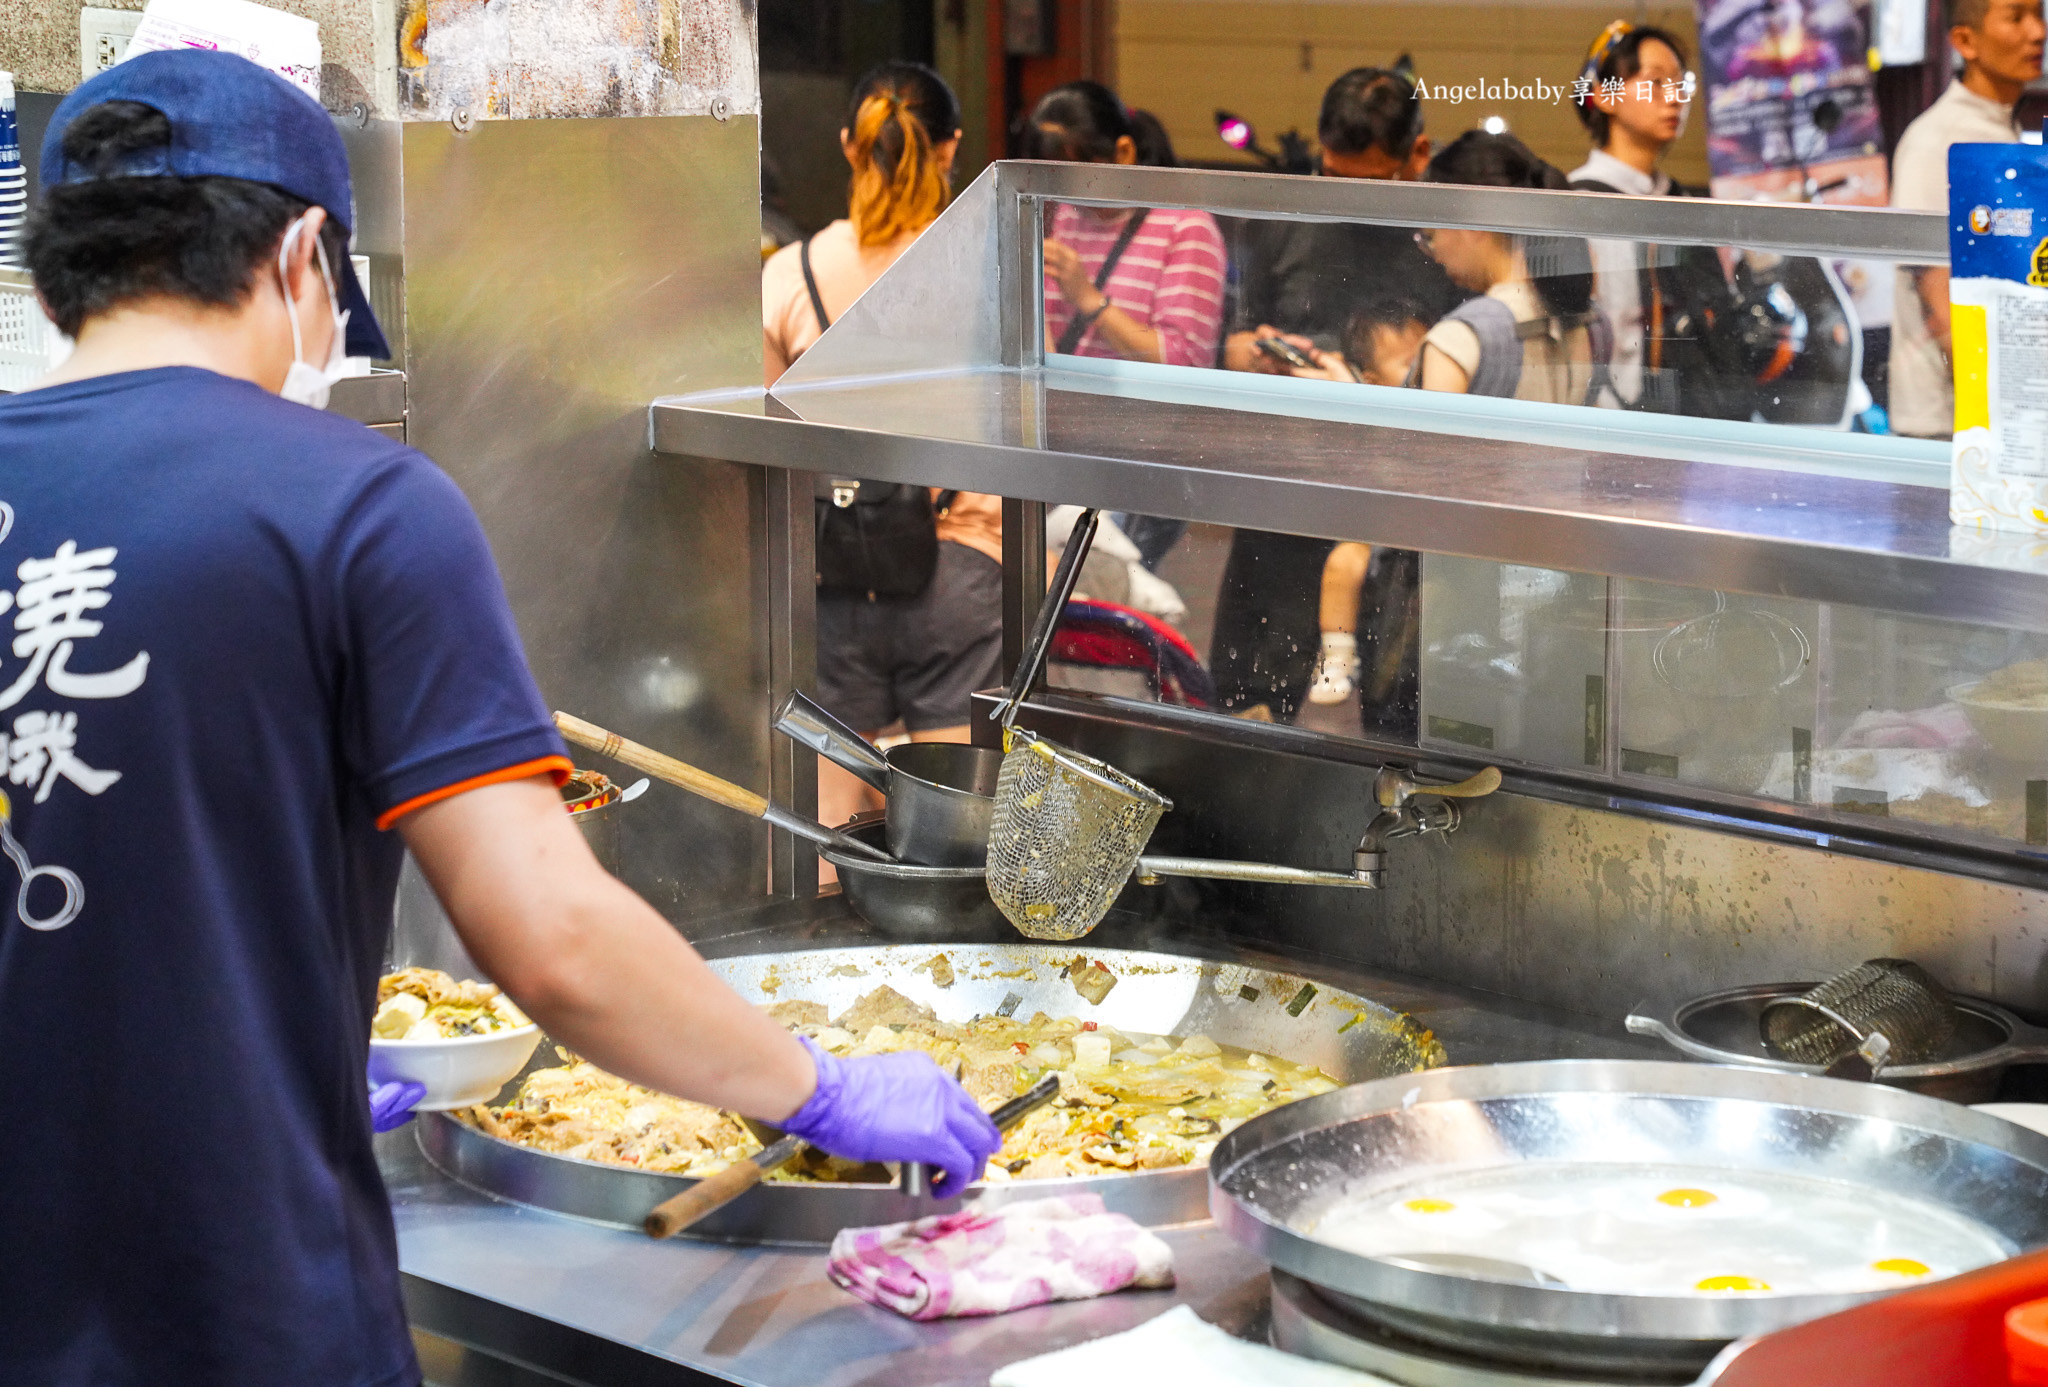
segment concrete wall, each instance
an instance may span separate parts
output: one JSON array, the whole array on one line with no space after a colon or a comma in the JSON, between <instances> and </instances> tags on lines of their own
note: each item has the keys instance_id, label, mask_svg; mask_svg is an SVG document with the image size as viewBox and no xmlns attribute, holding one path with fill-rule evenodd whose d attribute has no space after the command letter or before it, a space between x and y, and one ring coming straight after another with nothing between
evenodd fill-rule
<instances>
[{"instance_id":1,"label":"concrete wall","mask_svg":"<svg viewBox=\"0 0 2048 1387\"><path fill-rule=\"evenodd\" d=\"M746 0L266 0L274 6L320 22L323 48L322 100L339 113L361 103L372 117L443 119L460 107L481 118L706 114L720 98L731 115L759 111L753 3ZM18 88L36 92L66 92L79 82L79 0L0 0L0 68L14 72ZM144 0L102 0L103 7L140 10Z\"/></svg>"},{"instance_id":2,"label":"concrete wall","mask_svg":"<svg viewBox=\"0 0 2048 1387\"><path fill-rule=\"evenodd\" d=\"M0 67L13 72L18 88L39 92L67 92L80 81L79 16L83 0L0 0ZM344 110L376 93L378 36L390 28L378 25L378 10L389 13L392 0L264 0L272 6L320 22L323 48L322 97L330 109ZM145 0L95 0L95 7L140 11Z\"/></svg>"}]
</instances>

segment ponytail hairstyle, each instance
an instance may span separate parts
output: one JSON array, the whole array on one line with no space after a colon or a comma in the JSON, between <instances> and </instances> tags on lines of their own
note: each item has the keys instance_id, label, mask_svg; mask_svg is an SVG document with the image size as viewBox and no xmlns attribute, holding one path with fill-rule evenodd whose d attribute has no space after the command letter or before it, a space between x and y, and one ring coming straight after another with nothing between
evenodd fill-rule
<instances>
[{"instance_id":1,"label":"ponytail hairstyle","mask_svg":"<svg viewBox=\"0 0 2048 1387\"><path fill-rule=\"evenodd\" d=\"M1137 163L1142 166L1171 168L1181 166L1169 134L1159 117L1147 110L1134 108L1127 114L1133 131Z\"/></svg>"},{"instance_id":2,"label":"ponytail hairstyle","mask_svg":"<svg viewBox=\"0 0 2048 1387\"><path fill-rule=\"evenodd\" d=\"M1120 138L1131 138L1142 152L1145 145L1126 108L1106 86L1087 79L1059 86L1042 97L1029 116L1024 142L1028 157L1055 161L1113 163Z\"/></svg>"},{"instance_id":3,"label":"ponytail hairstyle","mask_svg":"<svg viewBox=\"0 0 2048 1387\"><path fill-rule=\"evenodd\" d=\"M871 69L855 86L846 123L852 172L849 214L861 246L884 245L932 223L951 199L950 172L936 159L936 146L954 138L960 127L960 108L952 90L931 68L916 63L888 62Z\"/></svg>"},{"instance_id":4,"label":"ponytail hairstyle","mask_svg":"<svg viewBox=\"0 0 2048 1387\"><path fill-rule=\"evenodd\" d=\"M1568 191L1569 179L1512 135L1473 130L1465 132L1432 157L1423 176L1427 182ZM1589 250L1583 238L1540 235L1514 235L1513 240L1522 248L1533 286L1549 314L1567 318L1583 315L1591 310L1593 279Z\"/></svg>"}]
</instances>

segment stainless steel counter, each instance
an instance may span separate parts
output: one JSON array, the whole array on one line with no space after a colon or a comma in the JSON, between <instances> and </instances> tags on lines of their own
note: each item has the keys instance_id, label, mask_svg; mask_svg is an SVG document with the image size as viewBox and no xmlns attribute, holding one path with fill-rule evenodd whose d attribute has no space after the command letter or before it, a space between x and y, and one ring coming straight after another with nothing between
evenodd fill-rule
<instances>
[{"instance_id":1,"label":"stainless steel counter","mask_svg":"<svg viewBox=\"0 0 2048 1387\"><path fill-rule=\"evenodd\" d=\"M847 475L1153 513L1194 520L1725 590L1847 603L1909 614L2039 629L2048 576L1983 552L1949 526L1946 473L1920 460L1860 463L1848 454L1866 442L1853 435L1803 435L1804 456L1787 444L1686 445L1714 428L1711 421L1683 421L1669 450L1618 435L1643 428L1640 416L1595 426L1545 421L1549 443L1439 432L1441 404L1380 390L1358 403L1302 388L1287 413L1228 373L1127 367L1115 374L1063 364L1054 368L998 368L656 402L651 412L656 451L803 469L826 457ZM1469 434L1487 425L1482 410L1467 402Z\"/></svg>"},{"instance_id":2,"label":"stainless steel counter","mask_svg":"<svg viewBox=\"0 0 2048 1387\"><path fill-rule=\"evenodd\" d=\"M916 1324L859 1302L827 1281L824 1256L812 1250L731 1247L680 1239L657 1244L643 1237L495 1201L447 1179L422 1158L408 1128L379 1140L392 1200L413 1323L430 1333L573 1382L619 1384L730 1381L765 1387L981 1385L1003 1363L1124 1330L1182 1303L1233 1332L1263 1338L1267 1307L1266 1267L1206 1223L1167 1231L1181 1284L1171 1292L1135 1292L981 1319ZM1184 927L1141 945L1230 960L1281 962L1409 1012L1436 1031L1455 1063L1570 1057L1658 1056L1664 1053L1620 1029L1590 1030L1583 1019L1482 994L1359 969L1312 956L1255 953L1221 937ZM883 942L830 897L713 922L714 937L696 941L705 954L721 956Z\"/></svg>"}]
</instances>

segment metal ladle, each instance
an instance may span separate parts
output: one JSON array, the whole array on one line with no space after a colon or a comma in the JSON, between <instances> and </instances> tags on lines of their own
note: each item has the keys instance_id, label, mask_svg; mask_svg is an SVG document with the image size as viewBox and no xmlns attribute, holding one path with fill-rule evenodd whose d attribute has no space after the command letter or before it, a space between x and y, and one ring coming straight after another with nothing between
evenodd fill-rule
<instances>
[{"instance_id":1,"label":"metal ladle","mask_svg":"<svg viewBox=\"0 0 2048 1387\"><path fill-rule=\"evenodd\" d=\"M902 863L933 867L980 867L985 863L994 789L1002 758L993 748L942 742L914 742L883 752L801 692L791 692L772 727L860 778L886 796L886 828L889 853Z\"/></svg>"}]
</instances>

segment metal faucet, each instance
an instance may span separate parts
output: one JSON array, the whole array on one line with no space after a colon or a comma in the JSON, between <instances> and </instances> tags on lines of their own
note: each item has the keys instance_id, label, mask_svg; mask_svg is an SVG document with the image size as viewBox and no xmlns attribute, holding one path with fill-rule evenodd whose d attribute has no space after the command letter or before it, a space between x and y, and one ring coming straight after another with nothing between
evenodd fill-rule
<instances>
[{"instance_id":1,"label":"metal faucet","mask_svg":"<svg viewBox=\"0 0 2048 1387\"><path fill-rule=\"evenodd\" d=\"M1502 783L1499 769L1488 767L1460 782L1439 785L1415 781L1406 769L1389 765L1379 770L1373 789L1380 809L1367 827L1354 856L1353 872L1319 871L1275 864L1143 854L1134 866L1133 879L1142 885L1156 885L1162 877L1172 876L1376 890L1384 886L1384 845L1394 839L1456 830L1461 820L1461 810L1448 799L1475 798L1492 793Z\"/></svg>"},{"instance_id":2,"label":"metal faucet","mask_svg":"<svg viewBox=\"0 0 2048 1387\"><path fill-rule=\"evenodd\" d=\"M1483 797L1500 788L1501 772L1490 766L1463 780L1448 784L1434 784L1417 781L1408 769L1385 764L1374 778L1374 796L1379 809L1367 826L1354 855L1354 873L1359 882L1370 889L1382 889L1385 879L1385 846L1393 840L1433 833L1449 834L1459 827L1463 813L1454 800Z\"/></svg>"}]
</instances>

